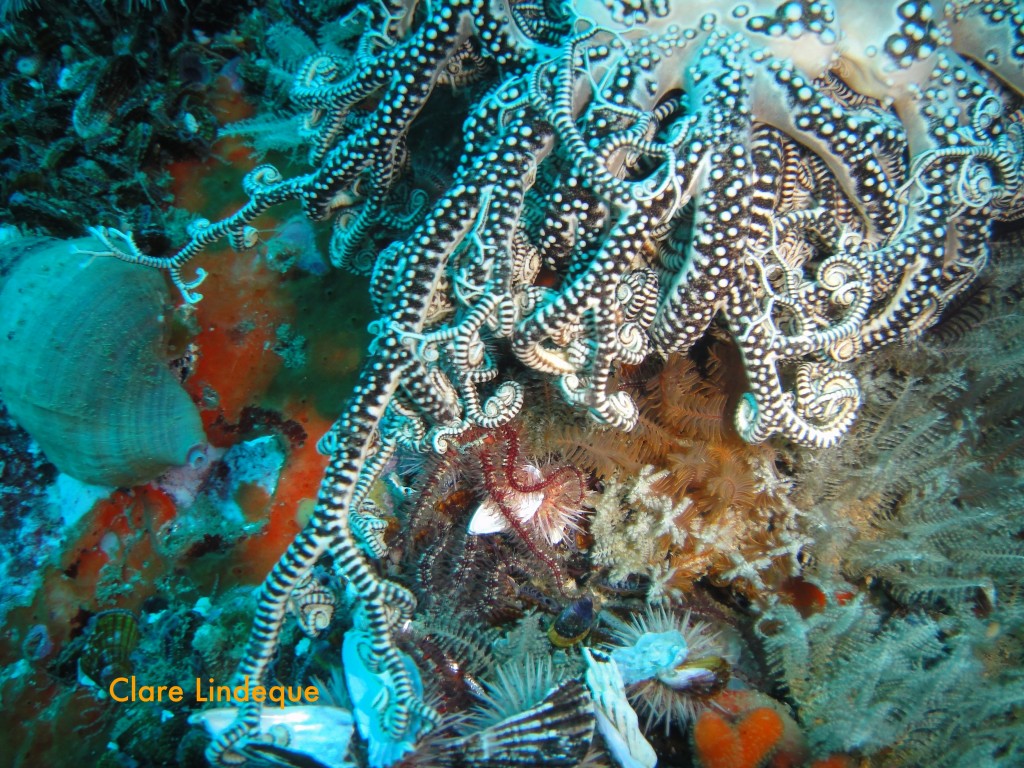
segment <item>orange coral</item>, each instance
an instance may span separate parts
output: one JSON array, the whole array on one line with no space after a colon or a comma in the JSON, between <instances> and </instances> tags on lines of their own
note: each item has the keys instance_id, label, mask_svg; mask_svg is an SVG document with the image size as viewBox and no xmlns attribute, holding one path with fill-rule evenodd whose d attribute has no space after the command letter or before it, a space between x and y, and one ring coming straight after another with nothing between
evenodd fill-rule
<instances>
[{"instance_id":1,"label":"orange coral","mask_svg":"<svg viewBox=\"0 0 1024 768\"><path fill-rule=\"evenodd\" d=\"M756 480L747 457L741 449L725 446L712 446L711 454L713 463L703 486L704 493L707 497L706 502L714 513L721 513L734 508L749 508L757 504L757 489Z\"/></svg>"},{"instance_id":2,"label":"orange coral","mask_svg":"<svg viewBox=\"0 0 1024 768\"><path fill-rule=\"evenodd\" d=\"M696 365L689 357L677 355L670 357L662 371L647 381L645 387L645 408L656 413L658 421L680 435L700 436L710 442L720 442L732 431L726 409L731 396L722 385L721 364L712 356L707 376L703 375Z\"/></svg>"},{"instance_id":3,"label":"orange coral","mask_svg":"<svg viewBox=\"0 0 1024 768\"><path fill-rule=\"evenodd\" d=\"M645 442L639 439L631 439L617 430L599 430L590 423L583 422L568 425L560 424L546 427L547 435L544 442L549 449L557 451L568 462L601 478L608 478L620 470L633 475L654 458Z\"/></svg>"}]
</instances>

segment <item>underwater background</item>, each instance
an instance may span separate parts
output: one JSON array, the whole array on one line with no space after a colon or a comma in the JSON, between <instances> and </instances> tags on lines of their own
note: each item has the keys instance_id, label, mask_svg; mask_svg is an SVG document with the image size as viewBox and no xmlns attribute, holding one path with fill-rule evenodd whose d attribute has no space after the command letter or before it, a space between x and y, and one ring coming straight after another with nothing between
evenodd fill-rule
<instances>
[{"instance_id":1,"label":"underwater background","mask_svg":"<svg viewBox=\"0 0 1024 768\"><path fill-rule=\"evenodd\" d=\"M693 766L699 768L1024 766L1024 10L1018 2L600 2L78 0L0 3L0 711L0 766L163 766ZM208 686L240 684L235 673L289 692L314 685L320 700L262 707L212 700ZM182 687L181 701L113 700L111 683Z\"/></svg>"}]
</instances>

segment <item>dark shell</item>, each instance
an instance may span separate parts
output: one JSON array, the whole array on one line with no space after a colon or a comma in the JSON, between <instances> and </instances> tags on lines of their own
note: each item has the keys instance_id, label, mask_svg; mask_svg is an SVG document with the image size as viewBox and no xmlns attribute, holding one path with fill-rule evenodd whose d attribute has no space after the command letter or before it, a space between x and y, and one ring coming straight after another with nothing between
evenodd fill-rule
<instances>
[{"instance_id":1,"label":"dark shell","mask_svg":"<svg viewBox=\"0 0 1024 768\"><path fill-rule=\"evenodd\" d=\"M574 601L564 608L550 627L548 633L549 640L556 647L565 648L576 644L584 639L589 633L595 622L596 616L592 599L587 596Z\"/></svg>"},{"instance_id":2,"label":"dark shell","mask_svg":"<svg viewBox=\"0 0 1024 768\"><path fill-rule=\"evenodd\" d=\"M135 93L140 83L140 75L138 65L133 56L123 55L111 60L82 93L75 105L72 117L72 124L76 133L83 139L93 139L98 138L111 131L116 122L129 110L136 99Z\"/></svg>"},{"instance_id":3,"label":"dark shell","mask_svg":"<svg viewBox=\"0 0 1024 768\"><path fill-rule=\"evenodd\" d=\"M209 62L209 54L199 46L191 43L186 43L177 47L173 53L173 70L176 82L183 88L198 90L208 87L214 80L214 73Z\"/></svg>"}]
</instances>

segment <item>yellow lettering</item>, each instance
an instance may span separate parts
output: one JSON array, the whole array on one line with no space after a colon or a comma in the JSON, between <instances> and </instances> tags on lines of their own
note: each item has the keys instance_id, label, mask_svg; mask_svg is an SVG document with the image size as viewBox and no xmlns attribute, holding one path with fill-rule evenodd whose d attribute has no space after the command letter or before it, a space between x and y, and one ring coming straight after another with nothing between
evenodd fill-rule
<instances>
[{"instance_id":1,"label":"yellow lettering","mask_svg":"<svg viewBox=\"0 0 1024 768\"><path fill-rule=\"evenodd\" d=\"M224 701L231 702L232 698L232 694L230 686L222 685L216 687L216 701L219 702Z\"/></svg>"},{"instance_id":2,"label":"yellow lettering","mask_svg":"<svg viewBox=\"0 0 1024 768\"><path fill-rule=\"evenodd\" d=\"M319 692L317 686L308 686L305 690L305 695L306 699L309 703L313 703L317 701L319 697Z\"/></svg>"},{"instance_id":3,"label":"yellow lettering","mask_svg":"<svg viewBox=\"0 0 1024 768\"><path fill-rule=\"evenodd\" d=\"M120 682L128 683L129 682L128 678L120 677L115 679L110 683L109 690L109 694L113 700L120 702L125 702L129 700L129 697L118 697L114 690L115 686Z\"/></svg>"},{"instance_id":4,"label":"yellow lettering","mask_svg":"<svg viewBox=\"0 0 1024 768\"><path fill-rule=\"evenodd\" d=\"M139 690L139 700L143 702L153 702L155 699L153 686L144 685Z\"/></svg>"},{"instance_id":5,"label":"yellow lettering","mask_svg":"<svg viewBox=\"0 0 1024 768\"><path fill-rule=\"evenodd\" d=\"M170 686L168 697L171 702L181 702L183 698L183 689L179 686Z\"/></svg>"},{"instance_id":6,"label":"yellow lettering","mask_svg":"<svg viewBox=\"0 0 1024 768\"><path fill-rule=\"evenodd\" d=\"M261 703L266 700L266 689L262 686L257 686L252 689L252 701Z\"/></svg>"},{"instance_id":7,"label":"yellow lettering","mask_svg":"<svg viewBox=\"0 0 1024 768\"><path fill-rule=\"evenodd\" d=\"M269 689L269 697L270 701L278 704L282 709L284 706L285 692L283 686L274 686Z\"/></svg>"},{"instance_id":8,"label":"yellow lettering","mask_svg":"<svg viewBox=\"0 0 1024 768\"><path fill-rule=\"evenodd\" d=\"M234 695L235 701L242 702L247 702L249 699L249 675L244 675L244 682L243 686L239 686L234 689Z\"/></svg>"}]
</instances>

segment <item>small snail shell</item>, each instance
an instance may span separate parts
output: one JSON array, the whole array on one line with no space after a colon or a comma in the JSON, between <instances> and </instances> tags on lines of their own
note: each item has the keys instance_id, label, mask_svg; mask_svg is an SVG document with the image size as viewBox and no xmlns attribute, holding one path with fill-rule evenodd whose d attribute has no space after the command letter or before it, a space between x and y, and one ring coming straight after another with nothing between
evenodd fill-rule
<instances>
[{"instance_id":1,"label":"small snail shell","mask_svg":"<svg viewBox=\"0 0 1024 768\"><path fill-rule=\"evenodd\" d=\"M596 619L593 602L588 596L574 601L564 608L548 630L548 638L553 645L560 648L569 647L583 640L589 633Z\"/></svg>"},{"instance_id":2,"label":"small snail shell","mask_svg":"<svg viewBox=\"0 0 1024 768\"><path fill-rule=\"evenodd\" d=\"M105 247L91 237L69 242L45 239L4 243L4 251L22 250L22 258L8 275L0 291L0 395L14 419L36 439L49 459L63 472L85 482L103 485L128 486L146 482L170 467L185 464L196 448L206 442L197 408L172 374L166 359L166 284L160 271L83 251L103 251Z\"/></svg>"}]
</instances>

